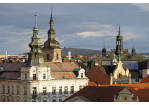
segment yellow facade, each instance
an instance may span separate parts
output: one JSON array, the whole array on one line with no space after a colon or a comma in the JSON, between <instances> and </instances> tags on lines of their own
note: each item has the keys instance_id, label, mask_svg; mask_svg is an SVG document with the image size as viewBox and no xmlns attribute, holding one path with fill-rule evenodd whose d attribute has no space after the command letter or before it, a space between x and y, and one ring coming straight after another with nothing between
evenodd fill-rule
<instances>
[{"instance_id":1,"label":"yellow facade","mask_svg":"<svg viewBox=\"0 0 149 105\"><path fill-rule=\"evenodd\" d=\"M130 84L131 82L131 75L128 69L126 69L126 71L123 69L122 64L123 64L120 60L117 64L117 66L113 73L113 76L111 72L110 77L110 84Z\"/></svg>"}]
</instances>

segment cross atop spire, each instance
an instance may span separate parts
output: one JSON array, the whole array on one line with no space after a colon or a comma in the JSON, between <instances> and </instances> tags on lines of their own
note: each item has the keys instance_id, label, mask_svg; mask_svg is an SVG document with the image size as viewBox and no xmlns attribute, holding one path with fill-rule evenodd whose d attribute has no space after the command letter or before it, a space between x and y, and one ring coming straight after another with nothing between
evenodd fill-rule
<instances>
[{"instance_id":1,"label":"cross atop spire","mask_svg":"<svg viewBox=\"0 0 149 105\"><path fill-rule=\"evenodd\" d=\"M105 49L105 43L103 43L104 47Z\"/></svg>"},{"instance_id":2,"label":"cross atop spire","mask_svg":"<svg viewBox=\"0 0 149 105\"><path fill-rule=\"evenodd\" d=\"M34 17L35 15L35 26L37 26L37 13L36 11Z\"/></svg>"},{"instance_id":3,"label":"cross atop spire","mask_svg":"<svg viewBox=\"0 0 149 105\"><path fill-rule=\"evenodd\" d=\"M53 22L52 13L52 3L51 5L51 17L50 22Z\"/></svg>"}]
</instances>

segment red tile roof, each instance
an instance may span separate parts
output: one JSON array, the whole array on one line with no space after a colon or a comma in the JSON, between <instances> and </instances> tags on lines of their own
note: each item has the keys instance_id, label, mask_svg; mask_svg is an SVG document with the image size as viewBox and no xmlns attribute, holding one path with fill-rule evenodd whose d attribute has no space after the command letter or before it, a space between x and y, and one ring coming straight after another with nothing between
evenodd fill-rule
<instances>
[{"instance_id":1,"label":"red tile roof","mask_svg":"<svg viewBox=\"0 0 149 105\"><path fill-rule=\"evenodd\" d=\"M148 75L139 83L149 83L149 75Z\"/></svg>"},{"instance_id":2,"label":"red tile roof","mask_svg":"<svg viewBox=\"0 0 149 105\"><path fill-rule=\"evenodd\" d=\"M74 73L72 72L51 72L51 77L52 77L56 79L68 79L75 78L76 77Z\"/></svg>"},{"instance_id":3,"label":"red tile roof","mask_svg":"<svg viewBox=\"0 0 149 105\"><path fill-rule=\"evenodd\" d=\"M94 82L88 82L88 86L96 86L98 85Z\"/></svg>"},{"instance_id":4,"label":"red tile roof","mask_svg":"<svg viewBox=\"0 0 149 105\"><path fill-rule=\"evenodd\" d=\"M0 64L0 67L4 68L4 71L21 71L21 67L26 67L26 64L28 63L24 63L20 62L22 63L4 63Z\"/></svg>"},{"instance_id":5,"label":"red tile roof","mask_svg":"<svg viewBox=\"0 0 149 105\"><path fill-rule=\"evenodd\" d=\"M103 67L98 65L99 66L95 66L90 70L89 71L86 75L89 79L90 82L97 82L101 85L110 84L110 79L108 75Z\"/></svg>"},{"instance_id":6,"label":"red tile roof","mask_svg":"<svg viewBox=\"0 0 149 105\"><path fill-rule=\"evenodd\" d=\"M45 65L48 67L50 67L50 70L53 71L73 71L73 68L80 68L74 63L61 63L57 62L59 63L50 62L46 62Z\"/></svg>"},{"instance_id":7,"label":"red tile roof","mask_svg":"<svg viewBox=\"0 0 149 105\"><path fill-rule=\"evenodd\" d=\"M93 102L98 102L96 101L101 102L113 102L114 98L114 96L115 94L117 98L119 94L118 93L123 89L125 88L123 87L102 87L92 86L88 86L84 88L74 94L73 95L69 97L65 100L63 101L66 101L76 96L84 96L85 98L89 96L95 97L93 98L96 100L91 100L88 98L86 98Z\"/></svg>"},{"instance_id":8,"label":"red tile roof","mask_svg":"<svg viewBox=\"0 0 149 105\"><path fill-rule=\"evenodd\" d=\"M20 78L21 74L20 72L4 72L0 75L0 79L15 79Z\"/></svg>"},{"instance_id":9,"label":"red tile roof","mask_svg":"<svg viewBox=\"0 0 149 105\"><path fill-rule=\"evenodd\" d=\"M119 96L119 92L123 90L125 88L127 88L132 94L133 92L133 97L134 95L133 99L135 100L137 97L138 95L139 101L140 102L149 102L149 83L139 83L137 84L126 84L110 85L100 85L99 87L95 86L88 86L82 89L76 93L69 97L65 100L63 101L66 101L76 96L84 96L86 98L88 96L92 96L97 100L100 102L111 102L114 100L114 96L115 94L117 98Z\"/></svg>"}]
</instances>

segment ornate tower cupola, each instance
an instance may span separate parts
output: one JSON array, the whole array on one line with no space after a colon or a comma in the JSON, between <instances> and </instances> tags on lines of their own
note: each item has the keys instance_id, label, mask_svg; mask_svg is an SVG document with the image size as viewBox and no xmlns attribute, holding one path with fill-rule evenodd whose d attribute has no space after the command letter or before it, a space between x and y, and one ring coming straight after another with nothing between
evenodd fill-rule
<instances>
[{"instance_id":1,"label":"ornate tower cupola","mask_svg":"<svg viewBox=\"0 0 149 105\"><path fill-rule=\"evenodd\" d=\"M111 65L116 65L117 63L117 59L115 58L115 54L113 54L113 58L111 62Z\"/></svg>"},{"instance_id":2,"label":"ornate tower cupola","mask_svg":"<svg viewBox=\"0 0 149 105\"><path fill-rule=\"evenodd\" d=\"M105 45L104 43L104 48L102 50L102 56L106 56L106 52Z\"/></svg>"},{"instance_id":3,"label":"ornate tower cupola","mask_svg":"<svg viewBox=\"0 0 149 105\"><path fill-rule=\"evenodd\" d=\"M134 41L133 43L133 47L132 52L132 56L136 55L136 49L134 47Z\"/></svg>"},{"instance_id":4,"label":"ornate tower cupola","mask_svg":"<svg viewBox=\"0 0 149 105\"><path fill-rule=\"evenodd\" d=\"M62 62L61 57L61 50L63 50L59 47L59 43L56 39L55 41L55 30L53 28L53 23L54 25L52 14L52 6L51 9L51 17L49 22L50 26L50 29L48 31L48 40L44 42L44 48L43 46L42 50L44 54L43 58L44 56L44 62Z\"/></svg>"},{"instance_id":5,"label":"ornate tower cupola","mask_svg":"<svg viewBox=\"0 0 149 105\"><path fill-rule=\"evenodd\" d=\"M123 53L123 37L120 33L120 20L119 22L119 29L118 36L115 37L117 37L116 40L116 52L115 50L116 55L122 55Z\"/></svg>"},{"instance_id":6,"label":"ornate tower cupola","mask_svg":"<svg viewBox=\"0 0 149 105\"><path fill-rule=\"evenodd\" d=\"M39 38L38 31L39 31L37 25L37 14L35 14L35 19L36 17L35 22L35 26L33 30L33 34L32 41L29 45L29 46L31 49L29 53L28 54L29 57L28 60L26 67L36 66L39 67L45 67L43 56L42 50L41 49L43 45L40 41L40 36Z\"/></svg>"}]
</instances>

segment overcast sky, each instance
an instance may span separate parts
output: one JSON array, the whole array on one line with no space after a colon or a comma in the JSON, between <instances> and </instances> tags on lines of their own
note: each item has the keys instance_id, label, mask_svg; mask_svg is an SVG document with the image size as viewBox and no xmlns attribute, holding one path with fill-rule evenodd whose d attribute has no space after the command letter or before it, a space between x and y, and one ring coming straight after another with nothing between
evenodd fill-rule
<instances>
[{"instance_id":1,"label":"overcast sky","mask_svg":"<svg viewBox=\"0 0 149 105\"><path fill-rule=\"evenodd\" d=\"M105 48L109 51L116 48L116 36L118 35L119 21L120 19L121 33L123 37L123 44L124 50L128 48L130 53L133 46L133 39L134 41L134 45L137 53L149 53L149 3L144 4L118 3L109 3L107 4L101 3L52 3L53 10L52 12L53 14L54 28L56 32L56 38L59 42L61 47L73 47L78 48L91 49L102 50L104 41L105 43ZM25 53L31 51L28 45L31 41L31 37L33 36L33 28L35 25L35 12L37 12L37 27L38 25L40 39L43 44L48 38L47 32L50 28L49 24L51 13L50 6L51 8L51 3L38 3L23 4L25 3L20 4L12 3L8 4L0 3L0 55L4 55L7 49L9 54L14 54Z\"/></svg>"}]
</instances>

